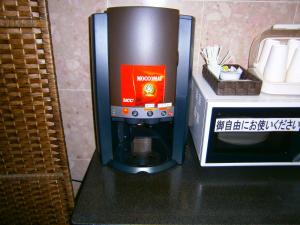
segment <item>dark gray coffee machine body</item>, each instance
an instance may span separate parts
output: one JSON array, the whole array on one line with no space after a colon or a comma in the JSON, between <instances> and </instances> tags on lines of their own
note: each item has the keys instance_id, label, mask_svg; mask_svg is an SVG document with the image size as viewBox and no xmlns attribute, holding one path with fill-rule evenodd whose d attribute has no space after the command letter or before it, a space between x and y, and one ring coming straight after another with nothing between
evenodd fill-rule
<instances>
[{"instance_id":1,"label":"dark gray coffee machine body","mask_svg":"<svg viewBox=\"0 0 300 225\"><path fill-rule=\"evenodd\" d=\"M192 63L192 46L193 18L189 16L180 16L178 10L152 7L120 7L107 9L107 13L95 14L90 17L91 53L92 85L96 142L97 148L100 153L102 163L129 173L147 172L152 173L161 171L183 162L184 150L187 133L187 121L189 86Z\"/></svg>"}]
</instances>

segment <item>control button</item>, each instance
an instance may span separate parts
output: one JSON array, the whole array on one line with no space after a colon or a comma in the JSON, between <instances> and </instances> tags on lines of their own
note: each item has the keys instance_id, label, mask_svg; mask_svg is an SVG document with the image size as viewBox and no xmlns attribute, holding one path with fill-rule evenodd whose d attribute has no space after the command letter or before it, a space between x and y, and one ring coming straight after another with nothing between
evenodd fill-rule
<instances>
[{"instance_id":1,"label":"control button","mask_svg":"<svg viewBox=\"0 0 300 225\"><path fill-rule=\"evenodd\" d=\"M133 112L132 110L132 116L136 117L137 115L138 117L138 111L134 110Z\"/></svg>"},{"instance_id":2,"label":"control button","mask_svg":"<svg viewBox=\"0 0 300 225\"><path fill-rule=\"evenodd\" d=\"M148 118L149 117L153 116L153 111L148 111L147 114Z\"/></svg>"},{"instance_id":3,"label":"control button","mask_svg":"<svg viewBox=\"0 0 300 225\"><path fill-rule=\"evenodd\" d=\"M165 111L161 111L161 116L166 116L167 112Z\"/></svg>"},{"instance_id":4,"label":"control button","mask_svg":"<svg viewBox=\"0 0 300 225\"><path fill-rule=\"evenodd\" d=\"M123 114L128 114L129 111L128 108L123 108L122 110Z\"/></svg>"}]
</instances>

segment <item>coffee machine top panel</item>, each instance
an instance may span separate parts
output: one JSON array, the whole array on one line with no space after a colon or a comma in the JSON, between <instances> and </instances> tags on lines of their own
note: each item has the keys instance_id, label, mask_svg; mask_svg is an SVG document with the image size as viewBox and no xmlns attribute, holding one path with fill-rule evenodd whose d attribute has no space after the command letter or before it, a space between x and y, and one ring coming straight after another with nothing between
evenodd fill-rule
<instances>
[{"instance_id":1,"label":"coffee machine top panel","mask_svg":"<svg viewBox=\"0 0 300 225\"><path fill-rule=\"evenodd\" d=\"M109 58L110 100L112 106L125 107L144 107L148 104L152 104L156 108L159 104L168 103L174 105L176 85L176 75L178 59L178 39L179 17L179 11L174 9L147 7L117 7L107 9L108 19L108 28Z\"/></svg>"}]
</instances>

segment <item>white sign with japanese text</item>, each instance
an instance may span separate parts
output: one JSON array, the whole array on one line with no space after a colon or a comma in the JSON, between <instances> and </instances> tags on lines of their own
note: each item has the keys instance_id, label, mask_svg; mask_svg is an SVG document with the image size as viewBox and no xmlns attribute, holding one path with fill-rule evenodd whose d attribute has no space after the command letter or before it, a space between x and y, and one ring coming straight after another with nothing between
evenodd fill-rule
<instances>
[{"instance_id":1,"label":"white sign with japanese text","mask_svg":"<svg viewBox=\"0 0 300 225\"><path fill-rule=\"evenodd\" d=\"M214 132L267 132L296 131L300 131L300 118L219 118L217 119L216 120Z\"/></svg>"}]
</instances>

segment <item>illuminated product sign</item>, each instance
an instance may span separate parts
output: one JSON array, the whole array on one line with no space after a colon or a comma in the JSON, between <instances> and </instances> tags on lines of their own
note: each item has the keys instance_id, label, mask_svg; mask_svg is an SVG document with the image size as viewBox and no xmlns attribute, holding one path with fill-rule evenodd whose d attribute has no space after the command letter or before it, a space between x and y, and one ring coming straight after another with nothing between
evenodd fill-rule
<instances>
[{"instance_id":1,"label":"illuminated product sign","mask_svg":"<svg viewBox=\"0 0 300 225\"><path fill-rule=\"evenodd\" d=\"M122 106L144 106L149 103L154 104L164 102L165 88L165 81L166 69L165 65L157 65L153 66L143 65L132 65L122 64L120 70L121 68L121 88Z\"/></svg>"}]
</instances>

